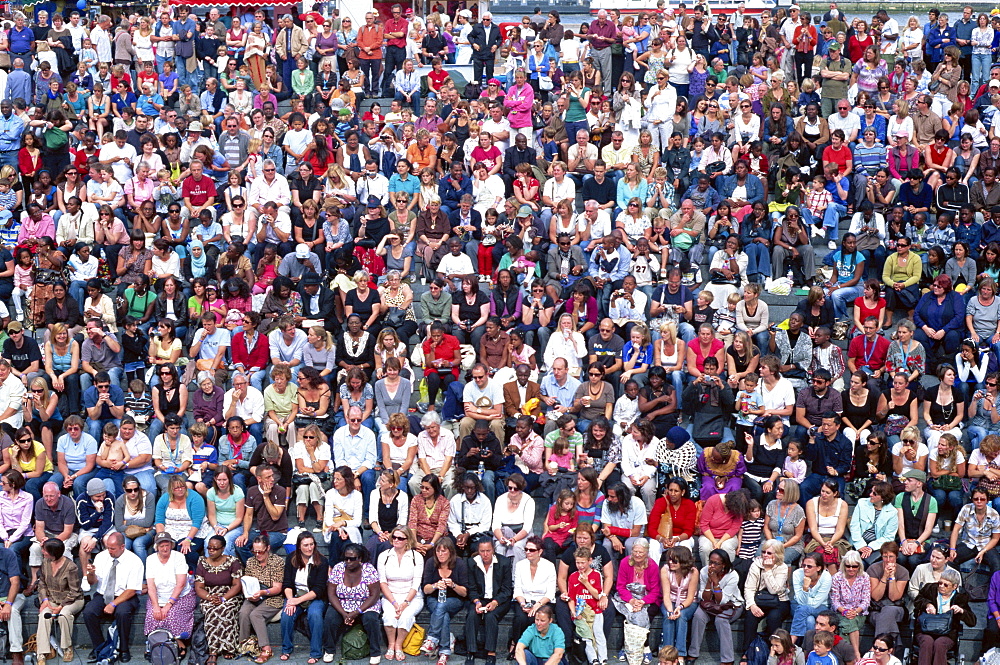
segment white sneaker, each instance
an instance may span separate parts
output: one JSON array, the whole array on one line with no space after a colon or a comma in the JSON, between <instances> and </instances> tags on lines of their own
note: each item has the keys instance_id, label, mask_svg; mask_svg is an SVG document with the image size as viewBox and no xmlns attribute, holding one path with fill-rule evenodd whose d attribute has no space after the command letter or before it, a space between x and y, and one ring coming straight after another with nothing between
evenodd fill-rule
<instances>
[{"instance_id":1,"label":"white sneaker","mask_svg":"<svg viewBox=\"0 0 1000 665\"><path fill-rule=\"evenodd\" d=\"M335 654L329 653L324 653L322 659L324 663L331 663L333 662L335 658Z\"/></svg>"},{"instance_id":2,"label":"white sneaker","mask_svg":"<svg viewBox=\"0 0 1000 665\"><path fill-rule=\"evenodd\" d=\"M838 245L836 241L830 240L827 245L830 250L833 251L837 249Z\"/></svg>"},{"instance_id":3,"label":"white sneaker","mask_svg":"<svg viewBox=\"0 0 1000 665\"><path fill-rule=\"evenodd\" d=\"M823 226L818 227L814 224L810 225L811 229L811 238L820 237L826 238L826 230Z\"/></svg>"}]
</instances>

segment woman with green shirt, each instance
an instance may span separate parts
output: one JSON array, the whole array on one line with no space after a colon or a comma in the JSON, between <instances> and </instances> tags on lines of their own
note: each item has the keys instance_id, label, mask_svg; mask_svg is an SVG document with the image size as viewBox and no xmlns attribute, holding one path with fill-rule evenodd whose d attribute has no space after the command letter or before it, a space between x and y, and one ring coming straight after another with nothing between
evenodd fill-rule
<instances>
[{"instance_id":1,"label":"woman with green shirt","mask_svg":"<svg viewBox=\"0 0 1000 665\"><path fill-rule=\"evenodd\" d=\"M887 288L885 296L888 311L892 312L901 309L908 310L908 317L912 319L914 308L921 295L918 285L922 274L922 262L920 257L910 251L911 240L903 236L896 241L896 252L890 255L885 262L882 275L883 281Z\"/></svg>"},{"instance_id":2,"label":"woman with green shirt","mask_svg":"<svg viewBox=\"0 0 1000 665\"><path fill-rule=\"evenodd\" d=\"M587 120L587 112L590 102L591 92L590 88L584 86L582 72L576 71L569 74L564 84L563 91L568 103L564 119L566 136L574 138L579 130L589 130L589 124Z\"/></svg>"},{"instance_id":3,"label":"woman with green shirt","mask_svg":"<svg viewBox=\"0 0 1000 665\"><path fill-rule=\"evenodd\" d=\"M293 73L291 79L291 86L294 93L301 98L305 98L314 92L314 75L305 59L300 57L296 61L297 69Z\"/></svg>"},{"instance_id":4,"label":"woman with green shirt","mask_svg":"<svg viewBox=\"0 0 1000 665\"><path fill-rule=\"evenodd\" d=\"M142 330L147 333L152 324L152 316L156 298L156 294L150 290L150 279L146 274L140 274L135 283L126 288L123 295L127 304L127 315L136 319L139 323Z\"/></svg>"}]
</instances>

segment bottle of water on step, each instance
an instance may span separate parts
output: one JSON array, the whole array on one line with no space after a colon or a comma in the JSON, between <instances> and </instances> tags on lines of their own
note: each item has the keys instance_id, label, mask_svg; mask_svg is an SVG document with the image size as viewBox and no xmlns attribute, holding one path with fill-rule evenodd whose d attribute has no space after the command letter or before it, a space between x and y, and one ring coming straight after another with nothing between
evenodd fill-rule
<instances>
[{"instance_id":1,"label":"bottle of water on step","mask_svg":"<svg viewBox=\"0 0 1000 665\"><path fill-rule=\"evenodd\" d=\"M793 269L789 268L786 274L786 278L791 282L793 282L794 281L793 276Z\"/></svg>"}]
</instances>

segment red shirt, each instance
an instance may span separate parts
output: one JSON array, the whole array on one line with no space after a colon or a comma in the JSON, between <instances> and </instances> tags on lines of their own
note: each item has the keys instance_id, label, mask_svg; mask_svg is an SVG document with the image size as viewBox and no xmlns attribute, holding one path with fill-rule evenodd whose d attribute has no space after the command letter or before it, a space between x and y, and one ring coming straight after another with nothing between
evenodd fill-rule
<instances>
[{"instance_id":1,"label":"red shirt","mask_svg":"<svg viewBox=\"0 0 1000 665\"><path fill-rule=\"evenodd\" d=\"M196 181L192 175L183 181L182 188L182 194L183 198L190 199L191 204L196 207L205 205L210 197L215 197L217 194L214 182L207 176L203 175L200 181Z\"/></svg>"},{"instance_id":2,"label":"red shirt","mask_svg":"<svg viewBox=\"0 0 1000 665\"><path fill-rule=\"evenodd\" d=\"M386 41L387 45L402 48L406 48L406 35L408 31L408 22L404 19L389 18L384 25L384 34L387 36ZM404 37L398 38L388 38L388 33L402 33Z\"/></svg>"},{"instance_id":3,"label":"red shirt","mask_svg":"<svg viewBox=\"0 0 1000 665\"><path fill-rule=\"evenodd\" d=\"M848 358L853 358L858 369L862 367L868 367L873 371L885 368L888 350L890 345L884 336L878 335L874 343L868 341L865 335L858 335L849 343Z\"/></svg>"},{"instance_id":4,"label":"red shirt","mask_svg":"<svg viewBox=\"0 0 1000 665\"><path fill-rule=\"evenodd\" d=\"M829 162L837 164L838 168L838 174L843 175L846 171L847 165L847 161L852 160L853 156L851 151L846 144L842 144L840 149L836 150L831 146L827 146L822 153L822 158L824 162Z\"/></svg>"},{"instance_id":5,"label":"red shirt","mask_svg":"<svg viewBox=\"0 0 1000 665\"><path fill-rule=\"evenodd\" d=\"M143 84L148 82L152 85L155 92L159 79L155 70L151 72L141 72L137 75L140 91Z\"/></svg>"},{"instance_id":6,"label":"red shirt","mask_svg":"<svg viewBox=\"0 0 1000 665\"><path fill-rule=\"evenodd\" d=\"M433 359L449 361L453 362L455 357L455 352L460 350L460 344L458 340L455 336L445 333L440 344L434 350ZM427 366L430 367L432 338L428 337L422 344L422 348ZM456 379L459 377L460 366L457 365L450 369ZM443 367L439 369L439 373L448 371L448 367Z\"/></svg>"},{"instance_id":7,"label":"red shirt","mask_svg":"<svg viewBox=\"0 0 1000 665\"><path fill-rule=\"evenodd\" d=\"M433 70L426 75L430 84L431 89L435 91L440 91L441 86L445 79L449 78L450 74L443 69L439 70Z\"/></svg>"},{"instance_id":8,"label":"red shirt","mask_svg":"<svg viewBox=\"0 0 1000 665\"><path fill-rule=\"evenodd\" d=\"M585 600L586 604L596 613L601 613L598 606L598 602L580 581L581 572L575 571L569 575L568 582L568 594L570 597L570 602L575 606L577 597ZM601 574L595 570L590 570L587 575L587 579L592 587L599 590L602 589L603 580Z\"/></svg>"},{"instance_id":9,"label":"red shirt","mask_svg":"<svg viewBox=\"0 0 1000 665\"><path fill-rule=\"evenodd\" d=\"M648 522L647 537L656 539L660 523L666 513L670 512L673 525L673 535L687 534L693 536L695 527L697 508L694 502L689 499L682 499L676 510L669 506L665 497L658 497L654 503Z\"/></svg>"},{"instance_id":10,"label":"red shirt","mask_svg":"<svg viewBox=\"0 0 1000 665\"><path fill-rule=\"evenodd\" d=\"M269 349L269 341L266 335L258 334L254 344L251 349L247 349L246 332L240 332L233 337L232 344L230 348L234 365L243 364L247 370L253 367L264 368L270 363Z\"/></svg>"}]
</instances>

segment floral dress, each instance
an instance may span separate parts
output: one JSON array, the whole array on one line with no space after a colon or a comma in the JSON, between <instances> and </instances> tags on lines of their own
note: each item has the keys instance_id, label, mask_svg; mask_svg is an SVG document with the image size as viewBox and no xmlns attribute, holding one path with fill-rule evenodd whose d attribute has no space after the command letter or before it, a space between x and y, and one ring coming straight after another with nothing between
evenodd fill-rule
<instances>
[{"instance_id":1,"label":"floral dress","mask_svg":"<svg viewBox=\"0 0 1000 665\"><path fill-rule=\"evenodd\" d=\"M201 606L205 619L205 629L209 653L217 655L237 652L238 616L243 602L242 595L237 595L217 605L209 602L202 602ZM216 566L211 565L206 557L200 557L195 573L195 581L203 584L208 594L223 596L232 588L234 581L242 576L242 566L236 556L225 556L220 564Z\"/></svg>"},{"instance_id":2,"label":"floral dress","mask_svg":"<svg viewBox=\"0 0 1000 665\"><path fill-rule=\"evenodd\" d=\"M336 593L345 612L361 612L361 607L370 596L369 585L379 583L379 577L375 567L368 563L362 564L361 582L356 586L347 586L344 582L344 576L346 569L346 564L342 562L334 565L331 569L328 579L329 583L336 585ZM377 611L378 604L374 604L368 611Z\"/></svg>"}]
</instances>

